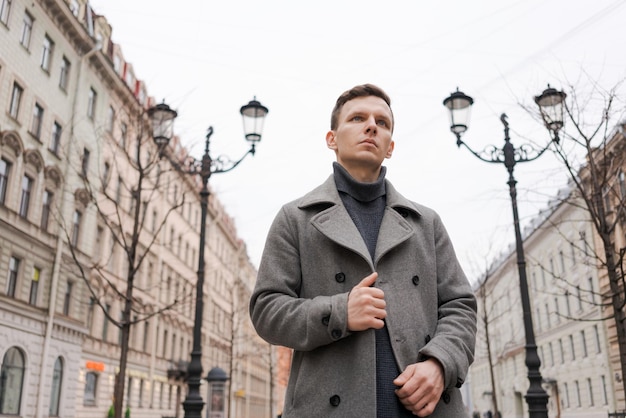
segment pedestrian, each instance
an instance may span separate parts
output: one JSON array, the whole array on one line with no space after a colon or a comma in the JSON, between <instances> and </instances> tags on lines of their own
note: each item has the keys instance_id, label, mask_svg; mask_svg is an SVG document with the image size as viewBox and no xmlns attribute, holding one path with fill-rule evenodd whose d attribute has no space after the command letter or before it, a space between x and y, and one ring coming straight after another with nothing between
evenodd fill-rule
<instances>
[{"instance_id":1,"label":"pedestrian","mask_svg":"<svg viewBox=\"0 0 626 418\"><path fill-rule=\"evenodd\" d=\"M368 418L427 417L454 418L467 416L459 389L473 360L476 326L476 301L439 216L432 210L401 196L387 179L383 160L392 156L394 120L388 95L376 85L364 84L346 91L338 99L332 112L330 130L326 135L326 145L337 154L332 173L324 183L299 199L284 205L277 215L268 234L250 304L251 319L259 335L270 343L294 349L283 414L283 418Z\"/></svg>"}]
</instances>

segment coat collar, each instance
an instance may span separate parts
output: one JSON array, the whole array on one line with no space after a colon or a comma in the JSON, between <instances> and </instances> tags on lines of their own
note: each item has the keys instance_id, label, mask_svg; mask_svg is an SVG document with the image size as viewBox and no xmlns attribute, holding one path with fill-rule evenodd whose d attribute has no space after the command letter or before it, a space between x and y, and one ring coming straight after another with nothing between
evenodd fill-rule
<instances>
[{"instance_id":1,"label":"coat collar","mask_svg":"<svg viewBox=\"0 0 626 418\"><path fill-rule=\"evenodd\" d=\"M409 211L421 216L419 211L412 202L405 198L395 190L389 181L385 180L387 193L387 206L380 230L376 248L375 260L372 260L361 236L343 205L335 184L333 174L324 183L304 196L298 203L298 208L304 209L320 205L327 207L311 218L312 224L323 234L336 243L359 254L375 268L376 262L391 249L407 239L414 233L413 227L404 218Z\"/></svg>"},{"instance_id":2,"label":"coat collar","mask_svg":"<svg viewBox=\"0 0 626 418\"><path fill-rule=\"evenodd\" d=\"M336 187L333 174L326 181L301 198L298 204L298 208L302 209L320 204L341 205L341 200ZM418 216L422 216L420 212L414 204L399 193L388 180L385 180L387 205L399 212L406 210L413 212Z\"/></svg>"}]
</instances>

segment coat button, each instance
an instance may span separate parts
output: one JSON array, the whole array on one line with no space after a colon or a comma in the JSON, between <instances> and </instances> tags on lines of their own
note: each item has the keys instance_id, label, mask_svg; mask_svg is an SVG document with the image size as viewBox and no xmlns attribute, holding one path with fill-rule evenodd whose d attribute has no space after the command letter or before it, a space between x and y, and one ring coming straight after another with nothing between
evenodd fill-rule
<instances>
[{"instance_id":1,"label":"coat button","mask_svg":"<svg viewBox=\"0 0 626 418\"><path fill-rule=\"evenodd\" d=\"M339 405L341 401L340 397L337 395L333 395L329 400L331 405L334 407L340 406Z\"/></svg>"},{"instance_id":2,"label":"coat button","mask_svg":"<svg viewBox=\"0 0 626 418\"><path fill-rule=\"evenodd\" d=\"M420 279L418 278L420 277L416 275L414 276L413 276L411 280L412 280L412 282L415 286L419 285Z\"/></svg>"},{"instance_id":3,"label":"coat button","mask_svg":"<svg viewBox=\"0 0 626 418\"><path fill-rule=\"evenodd\" d=\"M330 325L329 324L330 318L330 316L324 316L322 319L322 324L326 326Z\"/></svg>"},{"instance_id":4,"label":"coat button","mask_svg":"<svg viewBox=\"0 0 626 418\"><path fill-rule=\"evenodd\" d=\"M335 280L340 283L343 283L345 280L345 274L341 272L335 275Z\"/></svg>"},{"instance_id":5,"label":"coat button","mask_svg":"<svg viewBox=\"0 0 626 418\"><path fill-rule=\"evenodd\" d=\"M457 378L456 388L461 388L464 382L464 380L460 378Z\"/></svg>"},{"instance_id":6,"label":"coat button","mask_svg":"<svg viewBox=\"0 0 626 418\"><path fill-rule=\"evenodd\" d=\"M447 391L442 394L442 399L445 404L449 404L450 402L450 395Z\"/></svg>"},{"instance_id":7,"label":"coat button","mask_svg":"<svg viewBox=\"0 0 626 418\"><path fill-rule=\"evenodd\" d=\"M337 339L341 338L342 334L340 330L336 329L335 329L333 330L332 330L331 334L333 338Z\"/></svg>"},{"instance_id":8,"label":"coat button","mask_svg":"<svg viewBox=\"0 0 626 418\"><path fill-rule=\"evenodd\" d=\"M425 340L425 344L428 344L430 342L431 338L431 336L430 335L426 335Z\"/></svg>"}]
</instances>

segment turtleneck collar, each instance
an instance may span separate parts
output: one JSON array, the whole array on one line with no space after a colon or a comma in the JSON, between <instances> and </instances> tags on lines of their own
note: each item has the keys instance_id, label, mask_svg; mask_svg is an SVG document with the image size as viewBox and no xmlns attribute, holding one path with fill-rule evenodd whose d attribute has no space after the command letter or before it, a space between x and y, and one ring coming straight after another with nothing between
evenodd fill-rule
<instances>
[{"instance_id":1,"label":"turtleneck collar","mask_svg":"<svg viewBox=\"0 0 626 418\"><path fill-rule=\"evenodd\" d=\"M363 202L370 202L386 194L385 181L386 167L382 166L378 179L372 183L366 183L355 180L343 166L336 162L333 162L334 177L337 188L339 192L346 193L356 200Z\"/></svg>"}]
</instances>

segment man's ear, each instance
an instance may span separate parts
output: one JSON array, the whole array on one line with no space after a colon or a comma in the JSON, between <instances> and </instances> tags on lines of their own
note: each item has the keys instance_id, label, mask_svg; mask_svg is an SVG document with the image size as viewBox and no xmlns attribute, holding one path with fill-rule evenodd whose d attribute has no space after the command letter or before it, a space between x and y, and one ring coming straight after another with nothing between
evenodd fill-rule
<instances>
[{"instance_id":1,"label":"man's ear","mask_svg":"<svg viewBox=\"0 0 626 418\"><path fill-rule=\"evenodd\" d=\"M385 158L387 158L387 159L391 158L395 146L395 142L392 140L389 145Z\"/></svg>"},{"instance_id":2,"label":"man's ear","mask_svg":"<svg viewBox=\"0 0 626 418\"><path fill-rule=\"evenodd\" d=\"M335 135L334 131L330 130L332 131L328 131L326 135L326 140L327 146L328 148L336 151L337 149L337 145L335 139Z\"/></svg>"}]
</instances>

